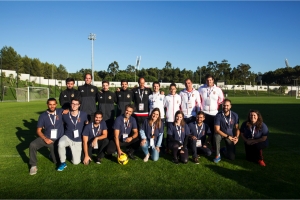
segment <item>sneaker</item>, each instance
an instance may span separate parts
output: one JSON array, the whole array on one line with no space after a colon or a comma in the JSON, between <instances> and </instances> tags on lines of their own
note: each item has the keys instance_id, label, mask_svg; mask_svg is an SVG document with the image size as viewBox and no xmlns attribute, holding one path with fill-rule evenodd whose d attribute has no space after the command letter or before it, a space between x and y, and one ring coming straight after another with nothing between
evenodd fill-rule
<instances>
[{"instance_id":1,"label":"sneaker","mask_svg":"<svg viewBox=\"0 0 300 200\"><path fill-rule=\"evenodd\" d=\"M199 161L197 157L193 159L195 164L199 164Z\"/></svg>"},{"instance_id":2,"label":"sneaker","mask_svg":"<svg viewBox=\"0 0 300 200\"><path fill-rule=\"evenodd\" d=\"M221 161L221 156L217 156L219 157L217 157L213 160L216 164L217 163Z\"/></svg>"},{"instance_id":3,"label":"sneaker","mask_svg":"<svg viewBox=\"0 0 300 200\"><path fill-rule=\"evenodd\" d=\"M173 164L179 164L179 162L177 158L175 159L174 159L171 161L175 163Z\"/></svg>"},{"instance_id":4,"label":"sneaker","mask_svg":"<svg viewBox=\"0 0 300 200\"><path fill-rule=\"evenodd\" d=\"M66 163L61 163L57 170L58 171L62 171L67 167Z\"/></svg>"},{"instance_id":5,"label":"sneaker","mask_svg":"<svg viewBox=\"0 0 300 200\"><path fill-rule=\"evenodd\" d=\"M144 162L147 162L149 158L150 154L149 153L144 157L143 161L144 159Z\"/></svg>"},{"instance_id":6,"label":"sneaker","mask_svg":"<svg viewBox=\"0 0 300 200\"><path fill-rule=\"evenodd\" d=\"M30 169L30 175L35 175L36 174L38 169L37 168L36 166L32 166Z\"/></svg>"},{"instance_id":7,"label":"sneaker","mask_svg":"<svg viewBox=\"0 0 300 200\"><path fill-rule=\"evenodd\" d=\"M101 164L101 158L97 158L96 160L96 164Z\"/></svg>"},{"instance_id":8,"label":"sneaker","mask_svg":"<svg viewBox=\"0 0 300 200\"><path fill-rule=\"evenodd\" d=\"M263 160L259 160L258 163L259 165L265 167L266 165L264 161Z\"/></svg>"}]
</instances>

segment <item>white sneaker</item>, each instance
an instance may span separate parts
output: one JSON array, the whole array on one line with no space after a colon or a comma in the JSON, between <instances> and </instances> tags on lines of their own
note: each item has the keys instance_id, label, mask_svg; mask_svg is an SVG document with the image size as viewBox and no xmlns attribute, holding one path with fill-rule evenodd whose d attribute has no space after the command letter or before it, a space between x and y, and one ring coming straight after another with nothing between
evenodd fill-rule
<instances>
[{"instance_id":1,"label":"white sneaker","mask_svg":"<svg viewBox=\"0 0 300 200\"><path fill-rule=\"evenodd\" d=\"M143 160L145 161L143 162L147 162L149 158L150 154L151 153L148 153Z\"/></svg>"},{"instance_id":2,"label":"white sneaker","mask_svg":"<svg viewBox=\"0 0 300 200\"><path fill-rule=\"evenodd\" d=\"M36 174L38 169L37 168L36 166L32 166L30 169L30 175L35 175Z\"/></svg>"}]
</instances>

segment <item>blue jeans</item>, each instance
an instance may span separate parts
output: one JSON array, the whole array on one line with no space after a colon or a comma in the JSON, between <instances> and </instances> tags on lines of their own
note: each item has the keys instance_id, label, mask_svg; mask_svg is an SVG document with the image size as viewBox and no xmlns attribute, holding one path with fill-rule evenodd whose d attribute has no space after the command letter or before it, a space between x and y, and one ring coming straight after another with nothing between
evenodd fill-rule
<instances>
[{"instance_id":1,"label":"blue jeans","mask_svg":"<svg viewBox=\"0 0 300 200\"><path fill-rule=\"evenodd\" d=\"M159 158L159 152L155 149L157 148L152 147L148 146L150 145L148 140L146 140L146 143L142 146L141 146L143 153L144 151L145 157L149 152L149 147L150 147L151 154L150 152L150 154L153 161L157 161Z\"/></svg>"}]
</instances>

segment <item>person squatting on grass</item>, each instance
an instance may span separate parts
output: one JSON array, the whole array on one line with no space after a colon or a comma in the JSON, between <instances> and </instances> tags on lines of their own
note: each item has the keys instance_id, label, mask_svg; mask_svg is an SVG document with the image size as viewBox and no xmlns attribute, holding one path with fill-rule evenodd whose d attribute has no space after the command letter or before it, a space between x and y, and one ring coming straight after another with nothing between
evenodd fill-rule
<instances>
[{"instance_id":1,"label":"person squatting on grass","mask_svg":"<svg viewBox=\"0 0 300 200\"><path fill-rule=\"evenodd\" d=\"M222 106L222 111L218 112L214 120L214 127L215 131L214 136L215 138L216 156L213 162L218 163L221 159L220 152L221 151L225 157L231 160L235 160L235 145L237 144L239 137L240 133L239 126L239 119L238 114L232 111L231 110L231 101L228 99L224 99ZM220 145L222 140L225 140L226 148L223 148L220 150Z\"/></svg>"},{"instance_id":2,"label":"person squatting on grass","mask_svg":"<svg viewBox=\"0 0 300 200\"><path fill-rule=\"evenodd\" d=\"M199 164L199 162L198 158L199 158L198 154L203 154L206 156L210 156L212 152L211 151L207 146L205 142L206 142L206 137L211 135L211 131L209 126L205 123L204 124L205 117L205 113L201 111L199 111L196 117L196 121L188 124L191 132L188 145L192 150L193 155L192 157L195 164Z\"/></svg>"},{"instance_id":3,"label":"person squatting on grass","mask_svg":"<svg viewBox=\"0 0 300 200\"><path fill-rule=\"evenodd\" d=\"M150 156L149 150L149 148L151 152L151 156L153 161L157 161L159 158L159 154L163 136L164 132L164 126L163 122L161 118L160 109L158 108L154 108L151 113L148 119L145 120L140 130L141 142L141 147L145 155L144 159L144 162L147 162Z\"/></svg>"},{"instance_id":4,"label":"person squatting on grass","mask_svg":"<svg viewBox=\"0 0 300 200\"><path fill-rule=\"evenodd\" d=\"M63 171L67 166L65 160L66 162L66 147L70 147L72 154L72 162L75 166L81 162L82 146L82 130L83 132L84 125L88 123L87 113L83 111L79 111L79 108L81 103L79 99L75 98L74 98L71 103L71 109L68 113L68 114L63 115L63 120L65 124L65 135L62 136L59 141L58 146L58 151L61 163L62 164L58 167L57 171Z\"/></svg>"},{"instance_id":5,"label":"person squatting on grass","mask_svg":"<svg viewBox=\"0 0 300 200\"><path fill-rule=\"evenodd\" d=\"M57 105L57 102L55 98L49 98L47 101L47 105L48 109L40 115L38 120L36 134L40 136L30 143L29 149L29 153L30 157L29 163L31 166L30 171L30 175L33 175L37 173L37 150L42 147L46 147L50 149L51 156L54 163L56 164L58 158L57 145L59 138L63 136L64 132L63 122L62 118L62 114L63 110L61 109L56 109Z\"/></svg>"},{"instance_id":6,"label":"person squatting on grass","mask_svg":"<svg viewBox=\"0 0 300 200\"><path fill-rule=\"evenodd\" d=\"M114 130L114 139L109 141L109 143L106 151L109 158L111 158L113 154L116 150L119 158L124 153L121 149L121 147L127 147L126 153L127 153L129 158L135 160L134 152L139 146L139 140L137 124L135 118L131 116L134 110L134 109L133 105L129 104L125 106L125 113L122 115L116 118L113 128Z\"/></svg>"},{"instance_id":7,"label":"person squatting on grass","mask_svg":"<svg viewBox=\"0 0 300 200\"><path fill-rule=\"evenodd\" d=\"M173 154L173 161L175 164L179 164L178 158L179 159L180 157L181 162L185 163L185 165L188 161L188 151L187 147L188 139L190 132L190 130L188 126L185 122L183 118L184 118L184 115L182 111L177 111L175 114L175 118L174 123L169 126L168 134L167 136L169 147Z\"/></svg>"},{"instance_id":8,"label":"person squatting on grass","mask_svg":"<svg viewBox=\"0 0 300 200\"><path fill-rule=\"evenodd\" d=\"M242 139L244 140L246 159L251 162L255 162L262 166L266 166L265 162L264 162L262 153L262 149L268 146L268 137L267 139L268 133L269 133L268 128L264 122L262 116L258 110L250 110L248 114L248 116L247 121L243 122L240 129Z\"/></svg>"},{"instance_id":9,"label":"person squatting on grass","mask_svg":"<svg viewBox=\"0 0 300 200\"><path fill-rule=\"evenodd\" d=\"M100 111L96 111L94 114L94 118L93 122L85 126L82 134L83 140L83 149L84 153L83 164L88 165L92 158L93 151L98 153L95 161L97 164L101 164L101 160L104 156L104 149L108 144L109 140L107 138L108 133L106 123L103 119L103 113Z\"/></svg>"}]
</instances>

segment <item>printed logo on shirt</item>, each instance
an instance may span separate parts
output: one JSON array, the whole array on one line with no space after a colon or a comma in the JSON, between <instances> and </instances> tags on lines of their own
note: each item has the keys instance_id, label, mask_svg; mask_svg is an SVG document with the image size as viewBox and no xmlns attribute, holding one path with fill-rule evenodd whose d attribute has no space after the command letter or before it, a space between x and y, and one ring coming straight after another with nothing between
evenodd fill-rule
<instances>
[{"instance_id":1,"label":"printed logo on shirt","mask_svg":"<svg viewBox=\"0 0 300 200\"><path fill-rule=\"evenodd\" d=\"M94 92L94 89L91 89L91 92Z\"/></svg>"},{"instance_id":2,"label":"printed logo on shirt","mask_svg":"<svg viewBox=\"0 0 300 200\"><path fill-rule=\"evenodd\" d=\"M128 93L127 98L130 98L130 95Z\"/></svg>"},{"instance_id":3,"label":"printed logo on shirt","mask_svg":"<svg viewBox=\"0 0 300 200\"><path fill-rule=\"evenodd\" d=\"M71 97L74 97L74 94L71 94Z\"/></svg>"},{"instance_id":4,"label":"printed logo on shirt","mask_svg":"<svg viewBox=\"0 0 300 200\"><path fill-rule=\"evenodd\" d=\"M67 97L65 94L64 97Z\"/></svg>"},{"instance_id":5,"label":"printed logo on shirt","mask_svg":"<svg viewBox=\"0 0 300 200\"><path fill-rule=\"evenodd\" d=\"M81 92L84 92L84 90L81 90Z\"/></svg>"},{"instance_id":6,"label":"printed logo on shirt","mask_svg":"<svg viewBox=\"0 0 300 200\"><path fill-rule=\"evenodd\" d=\"M121 97L121 95L118 96Z\"/></svg>"},{"instance_id":7,"label":"printed logo on shirt","mask_svg":"<svg viewBox=\"0 0 300 200\"><path fill-rule=\"evenodd\" d=\"M109 96L108 99L111 99L113 97Z\"/></svg>"},{"instance_id":8,"label":"printed logo on shirt","mask_svg":"<svg viewBox=\"0 0 300 200\"><path fill-rule=\"evenodd\" d=\"M145 92L146 96L148 93L146 90Z\"/></svg>"}]
</instances>

